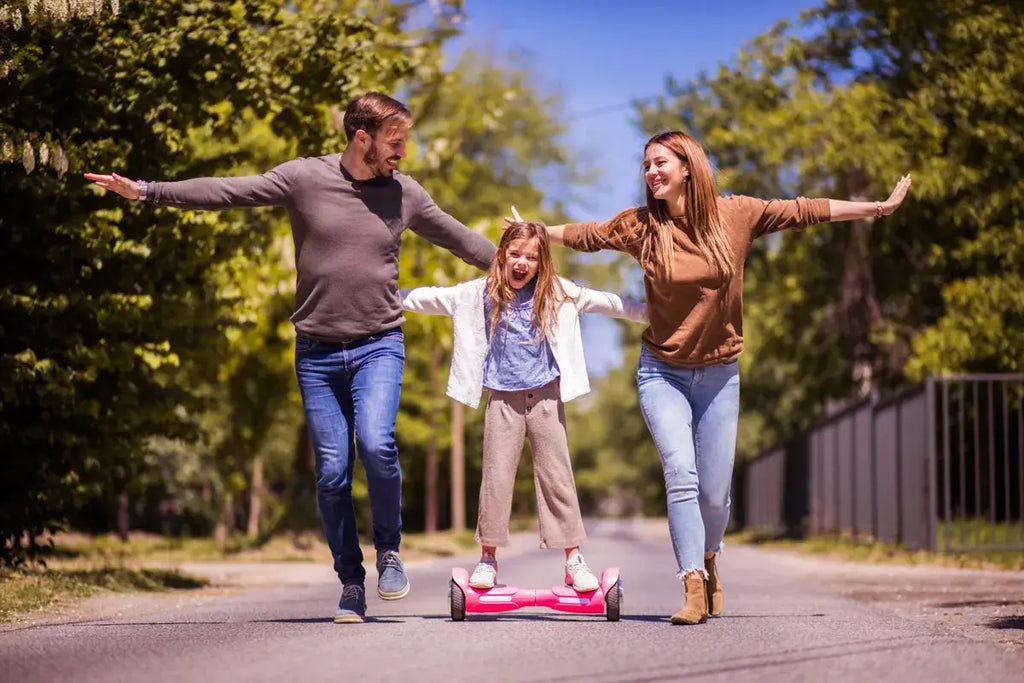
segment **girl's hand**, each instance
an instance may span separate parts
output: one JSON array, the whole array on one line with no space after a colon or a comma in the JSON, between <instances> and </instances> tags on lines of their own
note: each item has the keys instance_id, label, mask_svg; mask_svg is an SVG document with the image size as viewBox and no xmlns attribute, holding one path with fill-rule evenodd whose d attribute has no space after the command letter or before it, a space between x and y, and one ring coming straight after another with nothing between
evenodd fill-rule
<instances>
[{"instance_id":1,"label":"girl's hand","mask_svg":"<svg viewBox=\"0 0 1024 683\"><path fill-rule=\"evenodd\" d=\"M888 199L878 205L881 215L891 215L901 204L904 200L911 186L911 176L908 174L901 177Z\"/></svg>"},{"instance_id":2,"label":"girl's hand","mask_svg":"<svg viewBox=\"0 0 1024 683\"><path fill-rule=\"evenodd\" d=\"M138 182L137 182L116 174L105 175L90 173L85 173L84 177L105 189L110 190L130 200L138 200L140 197L140 187Z\"/></svg>"}]
</instances>

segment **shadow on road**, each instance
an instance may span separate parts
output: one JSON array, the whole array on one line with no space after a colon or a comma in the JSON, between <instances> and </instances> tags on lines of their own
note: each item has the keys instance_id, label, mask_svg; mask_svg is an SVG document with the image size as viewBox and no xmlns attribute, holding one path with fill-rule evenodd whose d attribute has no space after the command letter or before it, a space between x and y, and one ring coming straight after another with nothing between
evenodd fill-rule
<instances>
[{"instance_id":1,"label":"shadow on road","mask_svg":"<svg viewBox=\"0 0 1024 683\"><path fill-rule=\"evenodd\" d=\"M57 626L98 627L115 627L138 626L179 626L224 625L237 624L242 622L222 621L170 621L148 622L133 622L119 621L117 622L105 622L101 623L91 622L87 622L67 624L61 624Z\"/></svg>"},{"instance_id":2,"label":"shadow on road","mask_svg":"<svg viewBox=\"0 0 1024 683\"><path fill-rule=\"evenodd\" d=\"M1013 629L1024 630L1024 616L1017 615L1019 616L1009 616L994 618L987 623L987 627L994 629Z\"/></svg>"},{"instance_id":3,"label":"shadow on road","mask_svg":"<svg viewBox=\"0 0 1024 683\"><path fill-rule=\"evenodd\" d=\"M884 638L787 650L739 657L732 660L726 659L713 662L692 662L686 665L685 674L687 678L709 675L765 670L771 668L873 653L919 648L924 645L939 647L959 642L951 638L933 638L929 636L910 636L903 638ZM646 668L632 668L628 673L629 678L610 680L641 680L651 682L679 681L682 671L678 663L666 666ZM593 673L575 675L561 675L555 678L535 679L530 683L568 683L593 679Z\"/></svg>"},{"instance_id":4,"label":"shadow on road","mask_svg":"<svg viewBox=\"0 0 1024 683\"><path fill-rule=\"evenodd\" d=\"M983 599L981 600L976 600L940 603L934 607L943 608L986 607L1012 606L1015 605L1024 605L1024 600Z\"/></svg>"},{"instance_id":5,"label":"shadow on road","mask_svg":"<svg viewBox=\"0 0 1024 683\"><path fill-rule=\"evenodd\" d=\"M823 613L812 613L809 614L728 614L718 617L713 617L712 620L749 619L770 619L774 620L778 619L797 618L818 618L827 616Z\"/></svg>"},{"instance_id":6,"label":"shadow on road","mask_svg":"<svg viewBox=\"0 0 1024 683\"><path fill-rule=\"evenodd\" d=\"M523 621L528 622L589 622L600 623L606 620L600 615L551 614L537 613L473 613L467 615L466 621L479 622ZM431 621L452 621L448 614L413 614L378 616L366 616L366 623L403 623L407 620L420 619ZM776 614L758 615L732 614L720 617L715 617L711 621L738 619L776 619L822 617L827 616L823 613L781 615ZM669 616L660 614L631 614L621 616L620 621L627 622L669 623ZM257 620L249 623L291 623L295 624L314 623L333 623L333 619L328 617L276 619Z\"/></svg>"}]
</instances>

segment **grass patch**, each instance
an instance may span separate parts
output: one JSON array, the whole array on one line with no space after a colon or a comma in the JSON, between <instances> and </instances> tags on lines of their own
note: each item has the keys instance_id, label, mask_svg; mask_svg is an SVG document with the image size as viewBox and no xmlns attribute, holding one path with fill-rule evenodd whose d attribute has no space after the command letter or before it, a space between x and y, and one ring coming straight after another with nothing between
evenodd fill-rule
<instances>
[{"instance_id":1,"label":"grass patch","mask_svg":"<svg viewBox=\"0 0 1024 683\"><path fill-rule=\"evenodd\" d=\"M403 558L409 560L439 557L450 557L478 547L473 530L466 529L459 531L448 530L431 534L418 533L412 534L403 533L402 542L400 551Z\"/></svg>"},{"instance_id":2,"label":"grass patch","mask_svg":"<svg viewBox=\"0 0 1024 683\"><path fill-rule=\"evenodd\" d=\"M302 560L303 551L314 544L296 540L294 553L284 544L267 542L257 543L242 537L233 537L221 548L212 537L181 538L142 533L131 533L126 542L113 534L91 536L73 533L58 535L54 540L54 554L46 561L52 566L71 568L103 566L132 566L150 561L159 562L175 562L229 560L238 559L250 552L269 556L267 561Z\"/></svg>"},{"instance_id":3,"label":"grass patch","mask_svg":"<svg viewBox=\"0 0 1024 683\"><path fill-rule=\"evenodd\" d=\"M997 546L1005 547L1024 543L1024 523L995 523L983 518L973 518L950 521L939 520L937 531L938 546L947 551L965 551L974 552L971 548L983 548Z\"/></svg>"},{"instance_id":4,"label":"grass patch","mask_svg":"<svg viewBox=\"0 0 1024 683\"><path fill-rule=\"evenodd\" d=\"M331 553L319 531L275 535L257 542L240 537L231 538L224 547L219 547L213 538L178 538L133 532L126 543L113 534L93 536L69 533L55 537L53 552L45 559L49 567L70 570L90 570L107 567L139 568L152 563L213 562L331 562ZM419 533L403 533L401 551L404 560L414 560L455 556L477 547L472 529L458 531L446 530L431 534ZM368 561L372 562L375 555L373 546L364 542L363 551Z\"/></svg>"},{"instance_id":5,"label":"grass patch","mask_svg":"<svg viewBox=\"0 0 1024 683\"><path fill-rule=\"evenodd\" d=\"M71 601L103 593L142 591L153 592L175 589L193 589L205 586L207 581L172 570L109 568L85 570L68 570L54 569L19 571L0 570L0 623L10 622L18 616L65 604Z\"/></svg>"},{"instance_id":6,"label":"grass patch","mask_svg":"<svg viewBox=\"0 0 1024 683\"><path fill-rule=\"evenodd\" d=\"M859 543L849 539L824 536L816 536L801 540L768 538L741 533L730 536L734 541L754 544L768 548L790 550L850 561L912 565L929 565L956 568L994 569L1019 571L1024 570L1024 555L1020 551L1000 550L984 550L968 552L944 553L921 550L911 550L898 546L880 543Z\"/></svg>"}]
</instances>

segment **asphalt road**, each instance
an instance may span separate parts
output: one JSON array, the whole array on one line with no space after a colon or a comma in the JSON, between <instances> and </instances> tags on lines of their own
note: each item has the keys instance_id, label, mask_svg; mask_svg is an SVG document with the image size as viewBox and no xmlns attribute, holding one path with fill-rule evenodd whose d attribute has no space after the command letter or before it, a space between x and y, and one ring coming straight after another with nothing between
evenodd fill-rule
<instances>
[{"instance_id":1,"label":"asphalt road","mask_svg":"<svg viewBox=\"0 0 1024 683\"><path fill-rule=\"evenodd\" d=\"M984 681L994 683L1024 681L1024 574L856 565L821 561L749 547L729 547L719 562L727 599L725 615L699 627L671 626L667 618L683 601L667 537L658 525L592 521L584 551L591 567L620 566L625 588L622 620L612 623L599 616L567 615L538 608L495 615L473 615L458 624L448 618L446 590L451 561L420 562L409 567L412 591L406 599L387 603L370 596L368 623L336 626L331 619L339 591L325 567L269 565L256 568L259 578L244 589L205 592L201 597L149 597L121 603L113 617L67 618L0 628L0 681L148 681L473 681L573 682L666 681ZM499 580L522 587L550 587L561 580L561 552L535 550L530 536L525 550L500 559ZM474 558L458 558L467 567Z\"/></svg>"}]
</instances>

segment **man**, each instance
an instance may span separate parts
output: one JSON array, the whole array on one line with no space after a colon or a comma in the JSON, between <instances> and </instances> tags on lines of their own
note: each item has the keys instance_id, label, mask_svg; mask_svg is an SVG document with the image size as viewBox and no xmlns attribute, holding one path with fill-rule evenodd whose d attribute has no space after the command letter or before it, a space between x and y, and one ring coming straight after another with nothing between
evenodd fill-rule
<instances>
[{"instance_id":1,"label":"man","mask_svg":"<svg viewBox=\"0 0 1024 683\"><path fill-rule=\"evenodd\" d=\"M129 199L173 207L210 210L259 206L285 206L289 214L295 246L297 277L295 310L291 319L296 329L296 372L316 461L317 498L326 536L343 589L334 621L340 624L365 620L365 577L351 493L352 472L356 453L366 469L373 524L373 542L377 552L378 596L388 601L406 596L410 586L399 553L401 530L401 471L394 437L404 361L402 301L397 288L400 234L408 228L473 265L486 270L493 257L495 245L439 209L420 184L395 169L404 156L412 117L403 103L373 91L353 101L346 110L343 124L349 141L343 153L289 161L260 176L230 178L201 178L175 182L134 181L118 175L85 174L86 178Z\"/></svg>"}]
</instances>

